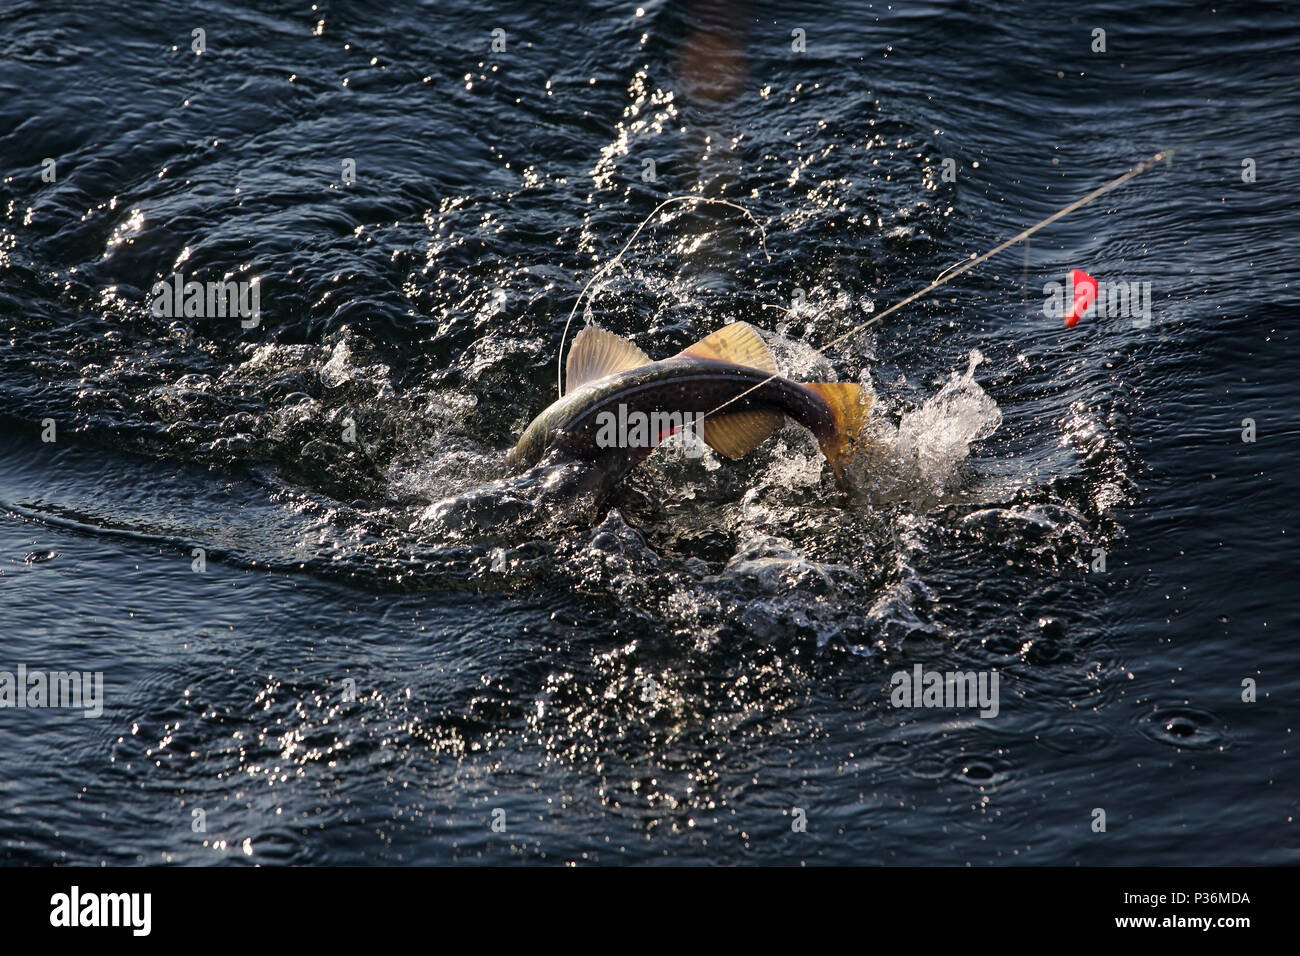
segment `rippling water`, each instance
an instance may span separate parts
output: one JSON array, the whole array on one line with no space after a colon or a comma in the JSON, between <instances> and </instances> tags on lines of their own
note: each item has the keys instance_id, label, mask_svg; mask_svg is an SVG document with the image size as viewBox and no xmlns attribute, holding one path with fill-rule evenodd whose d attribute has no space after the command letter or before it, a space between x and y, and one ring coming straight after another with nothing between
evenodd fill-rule
<instances>
[{"instance_id":1,"label":"rippling water","mask_svg":"<svg viewBox=\"0 0 1300 956\"><path fill-rule=\"evenodd\" d=\"M0 709L0 858L11 863L593 861L1128 864L1297 863L1294 634L1295 387L1300 12L1292 5L909 3L752 4L347 4L81 5L42 1L0 8L0 668L103 671L105 713ZM791 427L741 463L658 452L594 515L533 508L528 520L454 532L428 520L432 503L502 478L505 449L554 394L556 351L578 293L666 197L725 197L749 210L680 203L653 219L579 312L663 357L732 320L760 326L789 374L859 380L876 392L872 450L856 465L857 493L840 497L809 434ZM824 347L934 278L1165 148L1172 159L845 342ZM1151 283L1151 323L1096 313L1071 330L1044 314L1044 286L1075 267L1111 282ZM1000 675L999 714L891 705L891 676L916 667ZM153 313L151 288L174 275L259 282L259 321Z\"/></svg>"}]
</instances>

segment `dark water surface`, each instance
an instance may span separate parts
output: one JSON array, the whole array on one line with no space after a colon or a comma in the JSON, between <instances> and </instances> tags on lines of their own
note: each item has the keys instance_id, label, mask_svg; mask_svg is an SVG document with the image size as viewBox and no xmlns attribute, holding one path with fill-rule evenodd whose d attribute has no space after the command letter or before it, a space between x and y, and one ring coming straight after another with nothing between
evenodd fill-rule
<instances>
[{"instance_id":1,"label":"dark water surface","mask_svg":"<svg viewBox=\"0 0 1300 956\"><path fill-rule=\"evenodd\" d=\"M0 7L0 669L103 671L105 712L0 708L0 860L9 863L707 862L1167 864L1300 863L1295 574L1300 200L1300 8L1293 4L1063 3L596 4L70 4L43 0ZM762 327L790 375L860 380L876 392L874 437L851 500L840 497L809 434L791 427L741 463L661 451L589 517L509 502L531 520L461 534L429 521L431 503L500 478L511 442L555 394L555 355L577 293L665 197L688 193L736 200L764 227L723 206L670 207L597 286L586 315L661 357L736 319ZM950 268L1171 145L1174 157L822 356L814 352ZM1151 287L1151 322L1094 313L1073 330L1044 315L1044 286L1074 269ZM180 272L189 280L260 280L260 319L153 315L151 286ZM891 676L915 668L999 674L999 712L892 706Z\"/></svg>"}]
</instances>

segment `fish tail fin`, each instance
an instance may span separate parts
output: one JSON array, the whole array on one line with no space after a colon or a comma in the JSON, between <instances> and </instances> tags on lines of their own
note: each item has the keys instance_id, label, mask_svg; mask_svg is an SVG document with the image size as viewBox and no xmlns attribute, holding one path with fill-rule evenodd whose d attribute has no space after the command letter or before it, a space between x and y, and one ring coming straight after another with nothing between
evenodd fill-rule
<instances>
[{"instance_id":1,"label":"fish tail fin","mask_svg":"<svg viewBox=\"0 0 1300 956\"><path fill-rule=\"evenodd\" d=\"M806 387L820 395L828 404L834 425L828 434L817 436L822 451L831 467L838 485L843 489L847 489L844 472L845 468L854 455L866 425L872 398L859 384L835 382L831 383L806 383Z\"/></svg>"}]
</instances>

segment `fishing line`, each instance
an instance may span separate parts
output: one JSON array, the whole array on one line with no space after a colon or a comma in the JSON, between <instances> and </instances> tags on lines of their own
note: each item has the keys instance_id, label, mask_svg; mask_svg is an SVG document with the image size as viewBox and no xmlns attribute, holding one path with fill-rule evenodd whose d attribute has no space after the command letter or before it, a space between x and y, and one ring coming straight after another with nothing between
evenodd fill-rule
<instances>
[{"instance_id":1,"label":"fishing line","mask_svg":"<svg viewBox=\"0 0 1300 956\"><path fill-rule=\"evenodd\" d=\"M1227 128L1235 121L1250 113L1260 104L1274 101L1282 94L1300 87L1299 79L1260 98L1255 104L1232 112L1216 125L1210 127L1197 138L1190 138L1158 153L1121 176L1003 244L950 276L947 269L940 273L932 285L881 314L853 329L844 336L828 344L827 348L831 348L843 339L878 321L890 312L926 294L962 272L972 268L1003 249L1022 240L1026 240L1026 251L1023 268L1022 288L1026 283L1029 259L1029 237L1038 230L1090 202L1128 180L1149 170L1161 161L1171 161L1175 153L1194 153L1196 146L1205 147L1205 141L1210 135ZM763 308L775 309L788 313L792 310L788 307L764 303Z\"/></svg>"},{"instance_id":2,"label":"fishing line","mask_svg":"<svg viewBox=\"0 0 1300 956\"><path fill-rule=\"evenodd\" d=\"M1273 101L1281 94L1300 87L1300 80L1296 80L1286 86L1274 91L1254 104L1231 113L1220 122L1195 139L1190 138L1155 154L1114 179L982 255L942 271L931 284L828 343L822 351L830 350L864 329L881 321L884 317L924 296L1011 246L1027 239L1043 228L1086 205L1130 180L1148 171L1163 161L1170 162L1176 152L1195 152L1194 146L1203 146L1206 137L1231 125L1234 121L1251 112L1260 103ZM704 417L714 414L778 377L774 375L741 393L707 413ZM1027 275L1029 253L1027 244L1024 270ZM782 306L768 305L767 308L790 310Z\"/></svg>"},{"instance_id":3,"label":"fishing line","mask_svg":"<svg viewBox=\"0 0 1300 956\"><path fill-rule=\"evenodd\" d=\"M566 322L557 358L557 388L560 396L563 397L563 369L564 347L570 325L583 299L594 284L608 271L618 264L639 235L661 210L676 202L692 202L723 205L740 211L752 222L759 232L761 249L770 264L771 258L767 250L765 231L753 214L737 203L720 198L684 195L670 198L659 204L641 223L615 258L598 269L583 289L576 301Z\"/></svg>"},{"instance_id":4,"label":"fishing line","mask_svg":"<svg viewBox=\"0 0 1300 956\"><path fill-rule=\"evenodd\" d=\"M822 351L831 350L865 329L879 322L892 313L912 303L959 276L981 264L1009 247L1027 239L1035 233L1149 170L1173 155L1173 149L1160 151L1131 169L979 256L972 254L969 260L944 270L932 283L891 306L879 314L855 327L823 346ZM713 415L780 376L775 373L706 413L702 417Z\"/></svg>"}]
</instances>

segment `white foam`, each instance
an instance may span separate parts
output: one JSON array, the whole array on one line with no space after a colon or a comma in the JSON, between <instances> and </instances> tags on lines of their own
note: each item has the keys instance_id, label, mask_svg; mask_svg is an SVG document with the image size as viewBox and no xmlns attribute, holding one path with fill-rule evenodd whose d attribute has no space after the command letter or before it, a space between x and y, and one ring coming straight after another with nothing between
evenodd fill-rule
<instances>
[{"instance_id":1,"label":"white foam","mask_svg":"<svg viewBox=\"0 0 1300 956\"><path fill-rule=\"evenodd\" d=\"M989 437L1000 425L1003 416L995 401L987 395L974 378L976 368L984 357L973 349L965 374L954 373L941 389L918 407L903 414L896 428L883 417L874 415L869 426L869 445L849 468L855 487L874 498L908 498L938 496L949 490L958 476L960 465L969 458L971 443Z\"/></svg>"}]
</instances>

